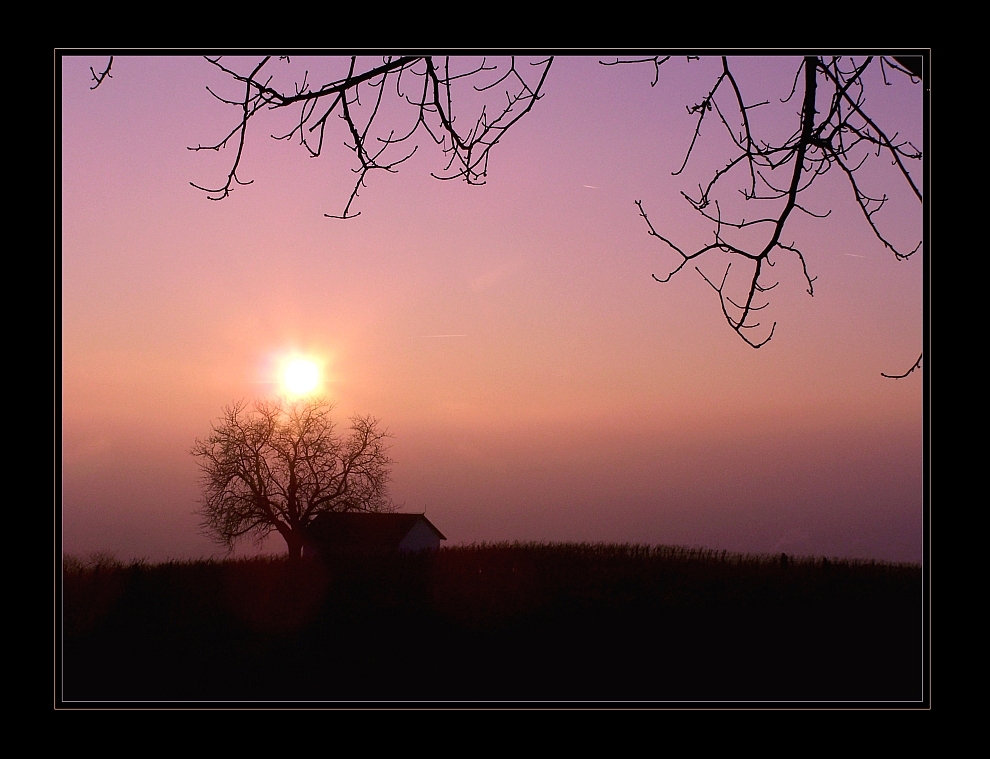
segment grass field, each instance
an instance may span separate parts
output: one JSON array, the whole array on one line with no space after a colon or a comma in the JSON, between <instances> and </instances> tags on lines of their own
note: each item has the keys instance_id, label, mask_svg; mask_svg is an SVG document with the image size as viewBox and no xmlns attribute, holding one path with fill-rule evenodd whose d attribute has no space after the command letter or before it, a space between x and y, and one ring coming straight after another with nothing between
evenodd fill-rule
<instances>
[{"instance_id":1,"label":"grass field","mask_svg":"<svg viewBox=\"0 0 990 759\"><path fill-rule=\"evenodd\" d=\"M922 700L922 570L915 565L770 556L748 556L686 548L588 544L501 544L442 549L433 555L402 556L340 555L292 564L282 559L122 564L105 558L64 561L58 623L58 674L65 702L115 701L542 702L911 702Z\"/></svg>"}]
</instances>

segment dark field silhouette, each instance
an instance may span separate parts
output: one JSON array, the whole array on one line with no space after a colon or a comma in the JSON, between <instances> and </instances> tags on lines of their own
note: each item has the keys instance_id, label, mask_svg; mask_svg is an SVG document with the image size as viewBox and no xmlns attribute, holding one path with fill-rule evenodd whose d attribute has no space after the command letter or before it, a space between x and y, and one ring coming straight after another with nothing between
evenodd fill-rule
<instances>
[{"instance_id":1,"label":"dark field silhouette","mask_svg":"<svg viewBox=\"0 0 990 759\"><path fill-rule=\"evenodd\" d=\"M334 554L321 561L270 559L218 562L173 562L161 565L66 561L64 568L58 670L64 701L283 701L378 702L551 701L556 702L725 701L922 701L922 571L920 566L776 556L743 556L696 549L616 545L514 545L451 548L415 555Z\"/></svg>"}]
</instances>

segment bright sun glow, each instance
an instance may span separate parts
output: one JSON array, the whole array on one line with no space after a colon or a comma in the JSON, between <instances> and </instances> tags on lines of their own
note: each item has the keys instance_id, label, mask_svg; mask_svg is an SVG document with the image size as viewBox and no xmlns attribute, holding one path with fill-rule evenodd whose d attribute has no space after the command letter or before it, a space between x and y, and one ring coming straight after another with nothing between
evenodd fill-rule
<instances>
[{"instance_id":1,"label":"bright sun glow","mask_svg":"<svg viewBox=\"0 0 990 759\"><path fill-rule=\"evenodd\" d=\"M311 393L317 388L320 378L319 367L313 361L306 359L294 359L287 363L283 371L283 383L287 390L295 395L305 395Z\"/></svg>"}]
</instances>

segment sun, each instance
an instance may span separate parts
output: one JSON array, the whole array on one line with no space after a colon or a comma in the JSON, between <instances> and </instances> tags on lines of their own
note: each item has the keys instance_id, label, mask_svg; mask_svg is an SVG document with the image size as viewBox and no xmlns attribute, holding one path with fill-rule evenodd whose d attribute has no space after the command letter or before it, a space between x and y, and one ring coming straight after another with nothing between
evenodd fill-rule
<instances>
[{"instance_id":1,"label":"sun","mask_svg":"<svg viewBox=\"0 0 990 759\"><path fill-rule=\"evenodd\" d=\"M289 361L284 366L282 374L282 384L289 393L299 396L310 394L316 390L320 381L320 368L314 361L303 358L297 358Z\"/></svg>"}]
</instances>

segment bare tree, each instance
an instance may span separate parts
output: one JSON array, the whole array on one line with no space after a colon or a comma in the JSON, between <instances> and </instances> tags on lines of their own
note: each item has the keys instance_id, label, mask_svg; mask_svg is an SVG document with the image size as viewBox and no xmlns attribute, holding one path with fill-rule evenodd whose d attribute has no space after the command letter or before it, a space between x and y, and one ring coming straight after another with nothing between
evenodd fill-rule
<instances>
[{"instance_id":1,"label":"bare tree","mask_svg":"<svg viewBox=\"0 0 990 759\"><path fill-rule=\"evenodd\" d=\"M795 211L822 219L831 212L827 209L810 210L801 200L820 177L835 169L845 180L851 197L877 240L899 260L906 260L923 247L921 239L912 247L902 247L881 227L879 213L890 200L888 192L869 192L860 178L864 167L881 157L893 165L905 192L921 205L924 195L909 166L923 158L919 147L882 128L868 110L864 77L868 71L879 69L885 85L895 76L907 77L916 84L921 83L922 57L804 57L798 66L790 92L781 102L799 99L793 128L783 140L765 136L755 128L753 110L769 105L769 101L750 102L725 56L714 83L698 102L686 108L697 117L694 135L675 176L682 174L693 157L707 119L727 134L731 145L729 160L711 173L709 182L699 186L696 194L681 193L692 209L711 225L711 240L695 247L682 247L656 228L640 200L635 201L650 233L676 254L674 266L661 276L653 275L658 282L667 282L690 263L717 294L726 322L747 343L757 349L771 340L776 324L763 325L758 314L770 304L767 293L779 283L768 279L778 253L794 255L801 265L808 294L813 296L815 279L799 246L784 236L785 227ZM648 64L654 67L653 85L658 84L662 66L671 56L601 62L605 65ZM758 206L753 216L727 214L725 209L735 198L741 198L745 207ZM707 275L698 264L713 256L725 266L714 275L709 265ZM889 377L904 377L920 365L921 357L907 373Z\"/></svg>"},{"instance_id":2,"label":"bare tree","mask_svg":"<svg viewBox=\"0 0 990 759\"><path fill-rule=\"evenodd\" d=\"M385 56L370 64L356 57L334 59L346 67L323 84L311 85L308 69L295 78L290 72L284 86L277 67L290 65L289 56L267 56L258 61L238 66L219 57L206 59L232 83L239 94L225 97L208 88L218 100L235 108L238 114L232 129L216 143L195 146L190 150L220 150L234 144L236 151L224 183L209 187L191 183L214 200L226 198L235 186L251 184L238 176L248 129L261 115L287 111L293 114L287 131L271 135L278 140L298 140L313 158L319 156L335 125L342 128L346 146L355 154L357 179L341 214L328 217L344 218L359 215L351 209L370 172L378 170L392 172L418 150L417 137L424 132L442 151L446 165L435 177L442 179L462 179L471 184L483 184L487 174L490 149L537 103L552 62L552 57L529 63L518 62L515 56L502 63L491 63L487 57L476 61L429 56ZM378 122L382 112L388 112L384 127ZM476 113L465 118L464 110L475 107ZM487 101L480 93L494 95L495 103Z\"/></svg>"},{"instance_id":3,"label":"bare tree","mask_svg":"<svg viewBox=\"0 0 990 759\"><path fill-rule=\"evenodd\" d=\"M392 461L387 454L388 434L373 417L352 417L349 436L340 436L331 418L332 404L322 399L295 401L256 401L250 409L243 401L226 407L206 440L197 440L191 452L199 461L203 499L200 511L204 532L229 550L243 536L251 535L260 540L275 530L285 539L290 559L299 559L308 525L319 513L352 511L387 512L395 510L386 490Z\"/></svg>"}]
</instances>

